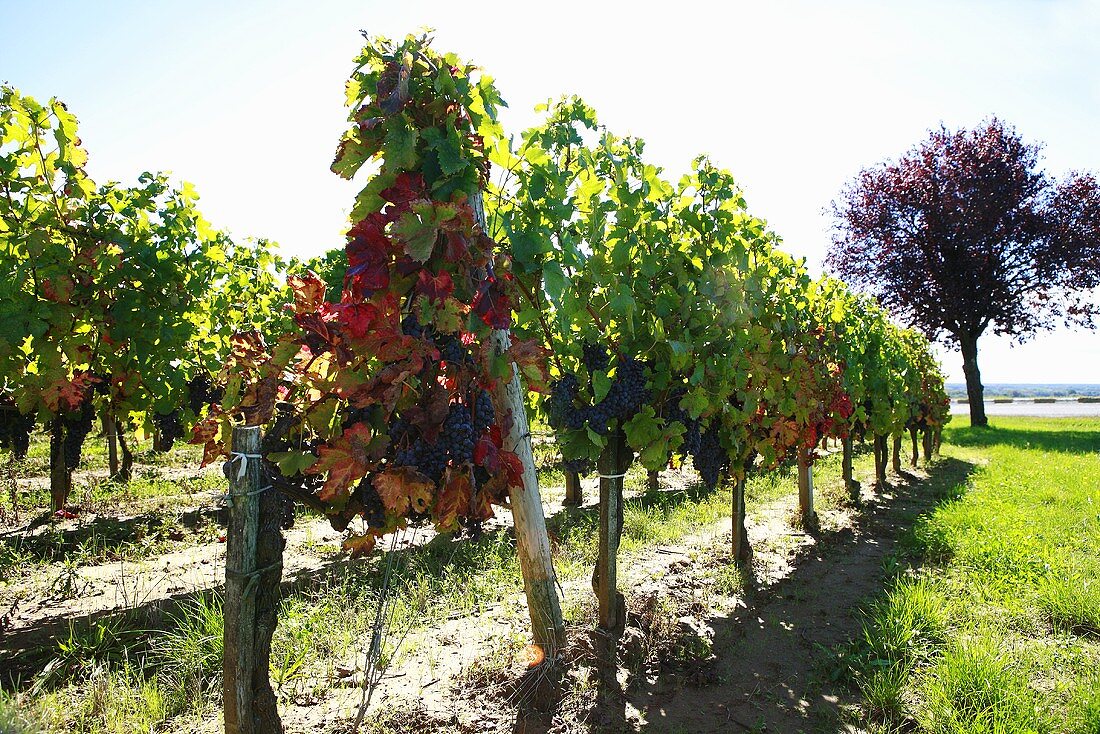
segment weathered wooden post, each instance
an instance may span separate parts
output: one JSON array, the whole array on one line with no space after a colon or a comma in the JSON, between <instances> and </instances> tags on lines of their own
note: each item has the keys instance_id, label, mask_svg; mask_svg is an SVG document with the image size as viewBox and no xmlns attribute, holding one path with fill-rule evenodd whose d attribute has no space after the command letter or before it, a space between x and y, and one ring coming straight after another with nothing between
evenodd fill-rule
<instances>
[{"instance_id":1,"label":"weathered wooden post","mask_svg":"<svg viewBox=\"0 0 1100 734\"><path fill-rule=\"evenodd\" d=\"M50 423L50 479L51 511L56 512L63 509L71 491L71 473L67 466L64 448L64 422L59 416L52 419Z\"/></svg>"},{"instance_id":2,"label":"weathered wooden post","mask_svg":"<svg viewBox=\"0 0 1100 734\"><path fill-rule=\"evenodd\" d=\"M798 481L800 517L804 526L809 526L812 522L814 514L813 505L813 486L812 467L810 463L813 449L799 446L798 451Z\"/></svg>"},{"instance_id":3,"label":"weathered wooden post","mask_svg":"<svg viewBox=\"0 0 1100 734\"><path fill-rule=\"evenodd\" d=\"M887 487L887 480L886 475L887 471L888 453L886 439L885 435L874 434L873 445L875 460L875 466L876 484L879 489Z\"/></svg>"},{"instance_id":4,"label":"weathered wooden post","mask_svg":"<svg viewBox=\"0 0 1100 734\"><path fill-rule=\"evenodd\" d=\"M497 415L512 415L511 426L503 438L503 448L517 455L523 467L523 487L509 487L509 496L516 536L517 554L522 572L531 621L533 642L541 648L546 660L552 661L565 642L565 628L556 586L556 578L535 465L523 387L518 367L513 363L511 380L499 381L491 395ZM496 354L506 354L511 344L509 331L495 330L490 338Z\"/></svg>"},{"instance_id":5,"label":"weathered wooden post","mask_svg":"<svg viewBox=\"0 0 1100 734\"><path fill-rule=\"evenodd\" d=\"M853 441L849 434L842 439L842 477L844 486L852 500L858 500L860 496L860 484L854 480L853 473Z\"/></svg>"},{"instance_id":6,"label":"weathered wooden post","mask_svg":"<svg viewBox=\"0 0 1100 734\"><path fill-rule=\"evenodd\" d=\"M901 432L893 435L892 468L895 473L900 474L901 470L901 459L902 437Z\"/></svg>"},{"instance_id":7,"label":"weathered wooden post","mask_svg":"<svg viewBox=\"0 0 1100 734\"><path fill-rule=\"evenodd\" d=\"M230 483L226 547L224 615L223 700L225 734L277 734L283 731L269 677L271 640L276 624L283 544L280 528L281 517L280 498L264 480L261 455L261 428L256 426L234 428L232 439L232 458L227 464Z\"/></svg>"},{"instance_id":8,"label":"weathered wooden post","mask_svg":"<svg viewBox=\"0 0 1100 734\"><path fill-rule=\"evenodd\" d=\"M596 631L596 658L601 683L599 695L606 706L611 704L618 689L617 674L617 641L625 623L625 604L623 596L617 589L617 556L623 524L623 479L633 459L633 455L626 443L621 427L612 434L598 461L600 480L600 504L598 556L592 579L593 589L598 599L598 627Z\"/></svg>"},{"instance_id":9,"label":"weathered wooden post","mask_svg":"<svg viewBox=\"0 0 1100 734\"><path fill-rule=\"evenodd\" d=\"M109 473L110 478L116 478L119 472L118 449L116 437L116 428L112 413L109 408L104 411L101 420L102 429L107 442Z\"/></svg>"},{"instance_id":10,"label":"weathered wooden post","mask_svg":"<svg viewBox=\"0 0 1100 734\"><path fill-rule=\"evenodd\" d=\"M573 506L578 507L583 504L583 492L581 482L581 478L578 472L566 470L565 473L565 497L563 503L564 506Z\"/></svg>"}]
</instances>

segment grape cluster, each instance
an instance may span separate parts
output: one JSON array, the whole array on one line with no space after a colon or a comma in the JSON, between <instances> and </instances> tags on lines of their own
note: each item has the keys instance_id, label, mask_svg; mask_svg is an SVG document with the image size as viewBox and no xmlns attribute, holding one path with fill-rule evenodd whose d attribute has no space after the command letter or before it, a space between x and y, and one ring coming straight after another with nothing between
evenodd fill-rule
<instances>
[{"instance_id":1,"label":"grape cluster","mask_svg":"<svg viewBox=\"0 0 1100 734\"><path fill-rule=\"evenodd\" d=\"M207 373L200 373L192 378L187 384L188 400L188 406L193 414L199 415L204 406L220 404L224 398L225 392L224 388L216 387Z\"/></svg>"},{"instance_id":2,"label":"grape cluster","mask_svg":"<svg viewBox=\"0 0 1100 734\"><path fill-rule=\"evenodd\" d=\"M699 473L705 486L711 489L717 486L721 472L728 464L728 454L720 444L720 429L716 420L702 433L697 451L692 453L694 467Z\"/></svg>"},{"instance_id":3,"label":"grape cluster","mask_svg":"<svg viewBox=\"0 0 1100 734\"><path fill-rule=\"evenodd\" d=\"M610 388L603 400L591 407L588 417L588 424L598 434L605 435L609 432L611 419L626 420L633 416L649 398L644 372L644 363L628 357L620 361Z\"/></svg>"},{"instance_id":4,"label":"grape cluster","mask_svg":"<svg viewBox=\"0 0 1100 734\"><path fill-rule=\"evenodd\" d=\"M490 395L485 389L479 389L475 398L473 410L473 426L475 435L480 435L496 422L495 417L495 412Z\"/></svg>"},{"instance_id":5,"label":"grape cluster","mask_svg":"<svg viewBox=\"0 0 1100 734\"><path fill-rule=\"evenodd\" d=\"M472 462L475 442L475 433L469 408L465 404L455 403L450 406L449 412L443 424L442 434L440 439L449 455L456 465Z\"/></svg>"},{"instance_id":6,"label":"grape cluster","mask_svg":"<svg viewBox=\"0 0 1100 734\"><path fill-rule=\"evenodd\" d=\"M181 423L179 410L176 409L166 414L155 414L153 417L153 422L159 434L160 442L160 450L165 451L170 451L174 445L176 441L183 438L185 434L182 422Z\"/></svg>"},{"instance_id":7,"label":"grape cluster","mask_svg":"<svg viewBox=\"0 0 1100 734\"><path fill-rule=\"evenodd\" d=\"M610 362L610 351L604 346L594 342L585 341L582 345L582 363L586 369L590 374L597 370L606 370Z\"/></svg>"},{"instance_id":8,"label":"grape cluster","mask_svg":"<svg viewBox=\"0 0 1100 734\"><path fill-rule=\"evenodd\" d=\"M76 470L80 463L82 447L87 435L91 432L95 413L94 408L90 399L86 399L78 410L62 417L63 435L63 448L66 468L70 471Z\"/></svg>"},{"instance_id":9,"label":"grape cluster","mask_svg":"<svg viewBox=\"0 0 1100 734\"><path fill-rule=\"evenodd\" d=\"M669 401L666 405L665 414L668 422L679 422L685 426L686 430L682 437L683 441L679 448L680 455L685 457L692 456L699 451L701 438L701 424L699 420L691 418L688 413L679 407L679 402L684 393L680 392L670 397Z\"/></svg>"},{"instance_id":10,"label":"grape cluster","mask_svg":"<svg viewBox=\"0 0 1100 734\"><path fill-rule=\"evenodd\" d=\"M563 461L562 466L565 471L581 474L586 474L592 471L593 463L588 459L571 459Z\"/></svg>"},{"instance_id":11,"label":"grape cluster","mask_svg":"<svg viewBox=\"0 0 1100 734\"><path fill-rule=\"evenodd\" d=\"M25 458L29 448L30 434L35 424L36 418L36 413L23 414L13 405L1 405L0 410L0 448L10 449L17 460L21 460Z\"/></svg>"},{"instance_id":12,"label":"grape cluster","mask_svg":"<svg viewBox=\"0 0 1100 734\"><path fill-rule=\"evenodd\" d=\"M460 366L472 362L468 351L462 344L460 339L456 335L448 334L439 337L435 340L440 351L441 359L451 365Z\"/></svg>"},{"instance_id":13,"label":"grape cluster","mask_svg":"<svg viewBox=\"0 0 1100 734\"><path fill-rule=\"evenodd\" d=\"M414 439L404 448L398 450L394 456L395 464L412 467L421 473L437 482L441 479L449 458L445 447L441 441L429 443L419 436Z\"/></svg>"},{"instance_id":14,"label":"grape cluster","mask_svg":"<svg viewBox=\"0 0 1100 734\"><path fill-rule=\"evenodd\" d=\"M418 339L423 337L425 330L414 313L410 313L402 319L401 328L404 335L413 337Z\"/></svg>"},{"instance_id":15,"label":"grape cluster","mask_svg":"<svg viewBox=\"0 0 1100 734\"><path fill-rule=\"evenodd\" d=\"M564 428L572 430L581 428L588 419L584 408L579 408L576 404L579 391L579 382L576 376L571 374L567 374L550 385L551 393L547 401L547 407L548 419L551 426L559 429Z\"/></svg>"},{"instance_id":16,"label":"grape cluster","mask_svg":"<svg viewBox=\"0 0 1100 734\"><path fill-rule=\"evenodd\" d=\"M579 383L575 375L567 374L551 385L551 393L547 403L548 421L553 428L575 430L587 425L598 434L605 435L610 431L610 422L615 419L626 420L633 416L649 398L644 372L645 364L631 357L621 358L609 391L602 400L591 406L577 406Z\"/></svg>"}]
</instances>

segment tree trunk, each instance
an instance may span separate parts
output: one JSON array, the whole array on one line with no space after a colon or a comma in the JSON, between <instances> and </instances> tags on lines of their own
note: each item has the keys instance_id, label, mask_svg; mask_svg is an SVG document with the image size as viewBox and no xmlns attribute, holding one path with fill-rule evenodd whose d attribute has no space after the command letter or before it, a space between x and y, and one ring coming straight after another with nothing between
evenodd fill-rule
<instances>
[{"instance_id":1,"label":"tree trunk","mask_svg":"<svg viewBox=\"0 0 1100 734\"><path fill-rule=\"evenodd\" d=\"M977 337L959 336L959 341L963 356L963 368L966 381L971 420L971 426L988 426L988 420L985 413L984 402L984 392L977 360L978 354Z\"/></svg>"},{"instance_id":2,"label":"tree trunk","mask_svg":"<svg viewBox=\"0 0 1100 734\"><path fill-rule=\"evenodd\" d=\"M926 465L931 461L933 444L933 437L930 429L924 429L922 439L923 437L923 452Z\"/></svg>"},{"instance_id":3,"label":"tree trunk","mask_svg":"<svg viewBox=\"0 0 1100 734\"><path fill-rule=\"evenodd\" d=\"M72 482L71 473L66 466L64 447L64 425L61 417L55 417L50 424L50 477L51 511L56 512L64 509L70 494Z\"/></svg>"},{"instance_id":4,"label":"tree trunk","mask_svg":"<svg viewBox=\"0 0 1100 734\"><path fill-rule=\"evenodd\" d=\"M842 477L844 486L852 500L858 500L860 496L860 484L854 480L853 473L853 442L850 435L842 439Z\"/></svg>"},{"instance_id":5,"label":"tree trunk","mask_svg":"<svg viewBox=\"0 0 1100 734\"><path fill-rule=\"evenodd\" d=\"M738 478L732 488L732 556L735 562L739 563L745 570L751 567L752 551L747 535L746 524L746 511L745 496L746 482L745 478Z\"/></svg>"},{"instance_id":6,"label":"tree trunk","mask_svg":"<svg viewBox=\"0 0 1100 734\"><path fill-rule=\"evenodd\" d=\"M619 690L617 678L617 642L625 623L625 603L623 595L617 590L617 556L623 524L623 477L633 458L620 428L609 440L598 462L600 477L600 507L598 556L592 579L592 585L598 601L598 627L596 635L596 662L601 685L598 692L601 708L608 711L617 705Z\"/></svg>"},{"instance_id":7,"label":"tree trunk","mask_svg":"<svg viewBox=\"0 0 1100 734\"><path fill-rule=\"evenodd\" d=\"M118 443L116 437L116 427L111 410L108 407L104 412L102 418L102 424L103 432L107 442L109 469L109 477L113 479L117 477L119 470Z\"/></svg>"},{"instance_id":8,"label":"tree trunk","mask_svg":"<svg viewBox=\"0 0 1100 734\"><path fill-rule=\"evenodd\" d=\"M532 626L532 641L541 648L546 661L553 662L565 641L565 628L556 586L556 579L534 458L524 396L524 390L518 367L513 363L511 380L499 380L491 396L497 416L511 415L511 425L504 437L503 448L516 454L523 468L523 488L509 487L509 497L516 535L517 549ZM491 337L494 354L504 355L510 347L510 336L506 330L494 330Z\"/></svg>"},{"instance_id":9,"label":"tree trunk","mask_svg":"<svg viewBox=\"0 0 1100 734\"><path fill-rule=\"evenodd\" d=\"M647 475L647 492L651 493L655 493L659 491L659 472L657 471L650 470Z\"/></svg>"},{"instance_id":10,"label":"tree trunk","mask_svg":"<svg viewBox=\"0 0 1100 734\"><path fill-rule=\"evenodd\" d=\"M895 473L900 474L901 470L901 457L902 437L901 433L893 435L892 468Z\"/></svg>"},{"instance_id":11,"label":"tree trunk","mask_svg":"<svg viewBox=\"0 0 1100 734\"><path fill-rule=\"evenodd\" d=\"M124 424L120 421L116 419L115 424L115 432L119 445L122 456L121 465L117 476L119 481L126 482L131 481L134 458L125 436Z\"/></svg>"},{"instance_id":12,"label":"tree trunk","mask_svg":"<svg viewBox=\"0 0 1100 734\"><path fill-rule=\"evenodd\" d=\"M918 435L918 428L915 426L909 428L912 446L911 465L913 467L917 467L919 462Z\"/></svg>"},{"instance_id":13,"label":"tree trunk","mask_svg":"<svg viewBox=\"0 0 1100 734\"><path fill-rule=\"evenodd\" d=\"M940 450L942 442L942 427L937 426L933 434L933 456L938 458L940 455Z\"/></svg>"},{"instance_id":14,"label":"tree trunk","mask_svg":"<svg viewBox=\"0 0 1100 734\"><path fill-rule=\"evenodd\" d=\"M873 446L875 457L875 468L876 484L879 489L884 489L887 485L887 464L889 460L886 436L875 434L873 441Z\"/></svg>"},{"instance_id":15,"label":"tree trunk","mask_svg":"<svg viewBox=\"0 0 1100 734\"><path fill-rule=\"evenodd\" d=\"M583 494L580 475L577 472L565 471L565 497L563 503L564 506L573 506L578 507L583 504Z\"/></svg>"}]
</instances>

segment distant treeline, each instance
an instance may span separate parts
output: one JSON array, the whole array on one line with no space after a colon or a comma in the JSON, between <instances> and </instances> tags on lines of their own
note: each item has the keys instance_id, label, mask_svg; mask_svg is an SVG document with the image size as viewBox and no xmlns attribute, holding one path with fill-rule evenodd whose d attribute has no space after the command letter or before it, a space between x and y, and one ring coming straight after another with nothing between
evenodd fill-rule
<instances>
[{"instance_id":1,"label":"distant treeline","mask_svg":"<svg viewBox=\"0 0 1100 734\"><path fill-rule=\"evenodd\" d=\"M1009 383L997 384L985 384L985 399L990 400L997 397L1025 398L1030 397L1100 397L1100 384L1013 384ZM949 396L954 398L967 396L965 383L947 383L945 387Z\"/></svg>"}]
</instances>

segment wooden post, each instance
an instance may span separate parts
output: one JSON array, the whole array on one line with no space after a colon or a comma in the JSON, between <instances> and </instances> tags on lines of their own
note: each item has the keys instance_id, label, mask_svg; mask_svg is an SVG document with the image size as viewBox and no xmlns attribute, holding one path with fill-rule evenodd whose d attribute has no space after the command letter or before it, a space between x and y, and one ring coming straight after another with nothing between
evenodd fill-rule
<instances>
[{"instance_id":1,"label":"wooden post","mask_svg":"<svg viewBox=\"0 0 1100 734\"><path fill-rule=\"evenodd\" d=\"M919 462L918 437L918 430L916 426L911 426L909 430L911 438L912 447L911 462L911 467L917 467Z\"/></svg>"},{"instance_id":2,"label":"wooden post","mask_svg":"<svg viewBox=\"0 0 1100 734\"><path fill-rule=\"evenodd\" d=\"M116 478L119 472L119 468L118 445L116 437L116 426L111 409L106 408L102 417L102 428L107 441L109 469L109 478Z\"/></svg>"},{"instance_id":3,"label":"wooden post","mask_svg":"<svg viewBox=\"0 0 1100 734\"><path fill-rule=\"evenodd\" d=\"M64 423L60 417L54 417L50 424L50 477L51 511L55 512L63 510L71 492L71 474L66 463L64 448Z\"/></svg>"},{"instance_id":4,"label":"wooden post","mask_svg":"<svg viewBox=\"0 0 1100 734\"><path fill-rule=\"evenodd\" d=\"M633 458L621 428L609 437L609 441L598 461L600 477L600 504L598 556L592 579L593 589L598 599L598 628L596 632L596 659L601 681L600 694L605 705L611 703L614 693L618 690L617 673L617 640L625 623L625 605L623 595L617 591L617 556L623 524L623 478Z\"/></svg>"},{"instance_id":5,"label":"wooden post","mask_svg":"<svg viewBox=\"0 0 1100 734\"><path fill-rule=\"evenodd\" d=\"M798 479L799 511L804 526L808 526L811 522L814 514L813 505L813 489L812 468L810 464L810 453L814 450L799 446L798 451Z\"/></svg>"},{"instance_id":6,"label":"wooden post","mask_svg":"<svg viewBox=\"0 0 1100 734\"><path fill-rule=\"evenodd\" d=\"M747 535L746 520L746 489L747 481L744 475L735 480L732 489L732 546L731 550L734 561L740 564L742 568L747 570L751 568L753 551Z\"/></svg>"},{"instance_id":7,"label":"wooden post","mask_svg":"<svg viewBox=\"0 0 1100 734\"><path fill-rule=\"evenodd\" d=\"M117 476L121 482L129 482L132 477L132 470L134 457L125 436L125 424L116 418L115 421L115 433L121 453L120 469Z\"/></svg>"},{"instance_id":8,"label":"wooden post","mask_svg":"<svg viewBox=\"0 0 1100 734\"><path fill-rule=\"evenodd\" d=\"M942 426L937 426L933 433L933 443L932 452L933 456L937 458L940 456L940 452L942 441Z\"/></svg>"},{"instance_id":9,"label":"wooden post","mask_svg":"<svg viewBox=\"0 0 1100 734\"><path fill-rule=\"evenodd\" d=\"M647 476L647 492L651 493L655 493L659 491L659 471L649 470Z\"/></svg>"},{"instance_id":10,"label":"wooden post","mask_svg":"<svg viewBox=\"0 0 1100 734\"><path fill-rule=\"evenodd\" d=\"M893 436L892 468L895 473L900 474L901 470L901 457L902 437L900 432Z\"/></svg>"},{"instance_id":11,"label":"wooden post","mask_svg":"<svg viewBox=\"0 0 1100 734\"><path fill-rule=\"evenodd\" d=\"M931 460L933 440L931 429L925 428L922 433L923 451L925 464L927 465Z\"/></svg>"},{"instance_id":12,"label":"wooden post","mask_svg":"<svg viewBox=\"0 0 1100 734\"><path fill-rule=\"evenodd\" d=\"M563 502L563 506L573 506L580 507L583 503L583 492L579 472L565 471L565 498Z\"/></svg>"},{"instance_id":13,"label":"wooden post","mask_svg":"<svg viewBox=\"0 0 1100 734\"><path fill-rule=\"evenodd\" d=\"M230 488L225 569L223 688L225 734L257 734L253 724L253 671L255 667L255 649L256 595L251 591L255 584L256 548L259 523L259 490L263 481L260 460L236 456L230 463ZM233 430L232 449L234 454L259 455L261 450L261 429L257 427L238 427Z\"/></svg>"},{"instance_id":14,"label":"wooden post","mask_svg":"<svg viewBox=\"0 0 1100 734\"><path fill-rule=\"evenodd\" d=\"M853 473L853 442L850 435L842 438L842 477L845 489L847 490L851 499L858 501L860 488L858 483L854 480Z\"/></svg>"},{"instance_id":15,"label":"wooden post","mask_svg":"<svg viewBox=\"0 0 1100 734\"><path fill-rule=\"evenodd\" d=\"M516 453L523 467L523 488L508 488L517 542L517 553L523 577L532 626L533 642L542 648L546 660L553 661L565 642L565 628L556 586L556 578L535 465L522 383L518 368L514 363L510 381L499 381L491 396L498 416L512 415L511 426L503 440L503 449ZM492 347L496 354L506 354L511 342L507 330L495 330L491 335Z\"/></svg>"},{"instance_id":16,"label":"wooden post","mask_svg":"<svg viewBox=\"0 0 1100 734\"><path fill-rule=\"evenodd\" d=\"M886 437L883 435L874 434L873 445L875 460L875 468L876 484L880 489L885 487L887 483L886 478L886 468L888 459L887 454Z\"/></svg>"}]
</instances>

